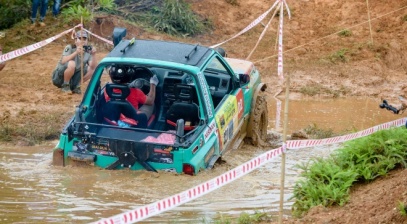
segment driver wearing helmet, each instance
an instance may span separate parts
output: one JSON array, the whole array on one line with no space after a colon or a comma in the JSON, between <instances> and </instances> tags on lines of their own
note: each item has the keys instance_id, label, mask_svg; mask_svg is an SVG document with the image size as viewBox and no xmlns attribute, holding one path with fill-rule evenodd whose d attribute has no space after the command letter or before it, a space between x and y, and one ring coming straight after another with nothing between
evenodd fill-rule
<instances>
[{"instance_id":1,"label":"driver wearing helmet","mask_svg":"<svg viewBox=\"0 0 407 224\"><path fill-rule=\"evenodd\" d=\"M153 112L154 108L154 103L156 92L156 87L159 81L156 75L150 78L150 89L148 94L146 96L140 88L142 87L142 84L135 81L129 84L130 90L130 95L126 98L129 103L132 104L135 109L139 112L146 114L148 120L150 118ZM130 82L131 76L125 67L114 65L109 69L109 74L112 82L116 84L127 84ZM104 95L106 101L109 101L109 97L105 90ZM121 90L116 90L119 91Z\"/></svg>"}]
</instances>

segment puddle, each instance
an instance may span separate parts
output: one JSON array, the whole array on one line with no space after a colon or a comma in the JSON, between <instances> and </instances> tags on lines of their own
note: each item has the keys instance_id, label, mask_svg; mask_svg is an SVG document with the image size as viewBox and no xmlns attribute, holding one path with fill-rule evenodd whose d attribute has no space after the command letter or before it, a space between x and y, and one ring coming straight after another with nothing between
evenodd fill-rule
<instances>
[{"instance_id":1,"label":"puddle","mask_svg":"<svg viewBox=\"0 0 407 224\"><path fill-rule=\"evenodd\" d=\"M380 99L364 98L366 99L337 99L317 100L311 99L293 100L289 100L288 127L288 133L302 129L310 125L316 125L316 127L326 130L331 129L336 133L341 133L345 131L357 130L358 131L383 123L395 120L403 117L403 115L394 114L388 110L379 108ZM276 122L278 113L276 112L277 104L277 100L273 99L268 103L269 119L269 127L273 128L277 127ZM285 101L281 101L280 124L280 130L283 126L284 118L284 107Z\"/></svg>"},{"instance_id":2,"label":"puddle","mask_svg":"<svg viewBox=\"0 0 407 224\"><path fill-rule=\"evenodd\" d=\"M119 214L173 195L216 177L264 152L265 150L246 145L224 157L226 163L216 166L214 170L205 171L196 176L179 175L163 172L155 173L123 170L117 171L102 170L95 167L51 167L52 156L51 151L56 142L48 142L43 145L32 147L0 146L0 223L88 223ZM254 213L254 211L265 212L277 215L279 207L280 179L280 157L247 175L221 188L202 197L171 210L143 221L143 223L203 223L203 220L209 221L217 217L233 216L238 217L241 212ZM313 124L322 129L332 129L337 132L353 129L360 130L401 118L401 116L379 108L377 100L367 99L305 100L289 102L289 133ZM285 197L286 201L292 196L292 189L299 175L295 165L307 161L312 157L329 155L338 145L325 146L295 150L289 150L286 157ZM269 101L269 112L270 128L275 128L276 114L275 101ZM290 215L290 207L294 201L288 201L284 205L284 215ZM284 101L280 107L284 110Z\"/></svg>"}]
</instances>

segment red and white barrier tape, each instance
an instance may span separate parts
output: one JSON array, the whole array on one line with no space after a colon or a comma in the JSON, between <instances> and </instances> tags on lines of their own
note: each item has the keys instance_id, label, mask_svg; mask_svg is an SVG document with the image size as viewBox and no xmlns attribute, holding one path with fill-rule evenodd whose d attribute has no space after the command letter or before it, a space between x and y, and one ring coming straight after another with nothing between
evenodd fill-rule
<instances>
[{"instance_id":1,"label":"red and white barrier tape","mask_svg":"<svg viewBox=\"0 0 407 224\"><path fill-rule=\"evenodd\" d=\"M44 46L50 43L64 35L70 32L76 28L83 26L80 24L72 28L54 36L43 41L38 42L34 44L28 46L12 51L5 54L0 55L0 63L8 61L15 58L29 53L43 47Z\"/></svg>"},{"instance_id":2,"label":"red and white barrier tape","mask_svg":"<svg viewBox=\"0 0 407 224\"><path fill-rule=\"evenodd\" d=\"M281 107L282 101L276 98L275 97L276 101L276 117L275 124L275 128L277 131L279 127L280 129L281 121Z\"/></svg>"},{"instance_id":3,"label":"red and white barrier tape","mask_svg":"<svg viewBox=\"0 0 407 224\"><path fill-rule=\"evenodd\" d=\"M220 43L216 44L212 46L210 46L210 48L214 48L219 46L241 35L249 30L261 22L268 14L277 4L277 3L282 0L276 0L276 2L265 12L252 22L245 28L241 31L232 37L228 39L227 40Z\"/></svg>"},{"instance_id":4,"label":"red and white barrier tape","mask_svg":"<svg viewBox=\"0 0 407 224\"><path fill-rule=\"evenodd\" d=\"M0 63L8 61L15 58L29 53L43 47L44 46L50 43L64 35L75 30L77 28L82 26L82 24L79 24L74 27L54 36L47 39L25 47L16 50L0 55ZM113 42L97 35L88 30L83 28L85 31L99 39L113 46Z\"/></svg>"},{"instance_id":5,"label":"red and white barrier tape","mask_svg":"<svg viewBox=\"0 0 407 224\"><path fill-rule=\"evenodd\" d=\"M231 170L208 181L180 193L155 202L121 214L95 222L93 224L122 224L133 223L144 220L155 215L162 213L171 209L200 197L221 187L253 171L263 165L264 165L283 153L286 153L286 149L296 149L322 145L327 145L351 140L369 135L380 130L388 129L392 127L402 126L406 123L407 118L404 118L386 123L352 134L325 139L313 140L300 140L288 141L278 148L270 150Z\"/></svg>"},{"instance_id":6,"label":"red and white barrier tape","mask_svg":"<svg viewBox=\"0 0 407 224\"><path fill-rule=\"evenodd\" d=\"M380 130L388 129L392 127L397 127L401 126L405 124L407 120L407 118L402 118L397 120L378 125L358 132L349 134L347 135L334 137L330 138L313 140L301 140L287 141L287 148L290 149L298 149L302 148L318 146L344 142L347 141L352 140L372 134Z\"/></svg>"},{"instance_id":7,"label":"red and white barrier tape","mask_svg":"<svg viewBox=\"0 0 407 224\"><path fill-rule=\"evenodd\" d=\"M113 42L97 35L88 30L83 28L83 30L84 30L97 38L111 45L113 45Z\"/></svg>"},{"instance_id":8,"label":"red and white barrier tape","mask_svg":"<svg viewBox=\"0 0 407 224\"><path fill-rule=\"evenodd\" d=\"M93 223L100 224L122 224L138 222L176 207L200 197L221 187L251 172L275 158L283 153L283 148L281 147L269 151L225 173L206 182L194 187L180 193L153 203L138 208L109 218L103 219Z\"/></svg>"}]
</instances>

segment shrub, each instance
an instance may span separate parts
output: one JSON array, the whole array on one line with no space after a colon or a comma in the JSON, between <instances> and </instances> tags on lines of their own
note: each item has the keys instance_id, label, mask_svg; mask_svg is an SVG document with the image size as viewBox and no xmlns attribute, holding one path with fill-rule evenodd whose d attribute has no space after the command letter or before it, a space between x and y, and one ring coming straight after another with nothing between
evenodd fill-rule
<instances>
[{"instance_id":1,"label":"shrub","mask_svg":"<svg viewBox=\"0 0 407 224\"><path fill-rule=\"evenodd\" d=\"M205 28L203 24L199 19L197 15L194 14L189 5L182 0L165 0L163 6L160 8L156 8L152 16L153 26L156 30L164 32L173 35L179 35L181 34L185 36L194 35L202 32Z\"/></svg>"},{"instance_id":2,"label":"shrub","mask_svg":"<svg viewBox=\"0 0 407 224\"><path fill-rule=\"evenodd\" d=\"M60 13L63 15L66 21L65 22L73 21L76 23L80 23L82 18L84 22L88 22L92 20L94 15L93 11L113 9L115 5L113 0L97 0L89 2L90 1L78 0L74 0L67 3L66 4L67 8Z\"/></svg>"},{"instance_id":3,"label":"shrub","mask_svg":"<svg viewBox=\"0 0 407 224\"><path fill-rule=\"evenodd\" d=\"M350 30L346 30L346 29L341 31L337 34L340 36L344 37L348 37L352 35L352 32Z\"/></svg>"},{"instance_id":4,"label":"shrub","mask_svg":"<svg viewBox=\"0 0 407 224\"><path fill-rule=\"evenodd\" d=\"M13 25L18 23L24 20L31 17L31 1L27 0L18 0L10 1L0 0L0 30L11 28Z\"/></svg>"},{"instance_id":5,"label":"shrub","mask_svg":"<svg viewBox=\"0 0 407 224\"><path fill-rule=\"evenodd\" d=\"M395 128L388 130L383 130L366 137L347 142L339 149L326 159L319 158L311 160L311 162L296 166L303 170L300 180L294 186L293 196L296 200L293 206L293 215L300 216L306 212L312 207L320 205L324 206L343 205L348 201L350 187L355 181L364 182L369 182L377 177L385 175L391 170L400 165L407 167L407 150L407 132L405 128Z\"/></svg>"}]
</instances>

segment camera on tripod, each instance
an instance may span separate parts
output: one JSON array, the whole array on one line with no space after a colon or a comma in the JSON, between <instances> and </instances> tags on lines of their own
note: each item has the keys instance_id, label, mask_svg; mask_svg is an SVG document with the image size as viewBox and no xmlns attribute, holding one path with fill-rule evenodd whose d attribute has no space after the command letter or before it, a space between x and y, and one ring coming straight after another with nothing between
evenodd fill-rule
<instances>
[{"instance_id":1,"label":"camera on tripod","mask_svg":"<svg viewBox=\"0 0 407 224\"><path fill-rule=\"evenodd\" d=\"M92 50L92 46L90 45L84 45L83 47L84 51L90 53Z\"/></svg>"},{"instance_id":2,"label":"camera on tripod","mask_svg":"<svg viewBox=\"0 0 407 224\"><path fill-rule=\"evenodd\" d=\"M387 100L383 100L383 102L378 106L383 109L384 109L384 108L393 112L394 114L398 114L400 110L391 105L388 104Z\"/></svg>"}]
</instances>

